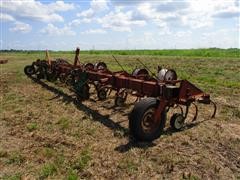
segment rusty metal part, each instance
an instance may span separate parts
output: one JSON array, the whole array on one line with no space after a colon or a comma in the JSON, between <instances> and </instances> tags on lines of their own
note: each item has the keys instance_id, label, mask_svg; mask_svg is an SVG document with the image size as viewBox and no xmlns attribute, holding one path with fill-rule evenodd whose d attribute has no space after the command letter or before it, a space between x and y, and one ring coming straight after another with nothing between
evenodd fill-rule
<instances>
[{"instance_id":1,"label":"rusty metal part","mask_svg":"<svg viewBox=\"0 0 240 180\"><path fill-rule=\"evenodd\" d=\"M191 104L195 107L195 114L192 120L192 122L196 120L198 115L198 108L196 104L194 103Z\"/></svg>"},{"instance_id":2,"label":"rusty metal part","mask_svg":"<svg viewBox=\"0 0 240 180\"><path fill-rule=\"evenodd\" d=\"M216 114L217 108L217 107L216 103L211 100L210 99L210 103L213 104L214 108L213 114L212 114L211 118L214 118Z\"/></svg>"},{"instance_id":3,"label":"rusty metal part","mask_svg":"<svg viewBox=\"0 0 240 180\"><path fill-rule=\"evenodd\" d=\"M72 65L77 66L79 64L80 64L79 56L80 50L81 49L77 47L75 53L74 64Z\"/></svg>"},{"instance_id":4,"label":"rusty metal part","mask_svg":"<svg viewBox=\"0 0 240 180\"><path fill-rule=\"evenodd\" d=\"M145 69L143 69L137 68L133 70L132 74L133 76L137 76L142 75L149 76L149 74L147 70Z\"/></svg>"},{"instance_id":5,"label":"rusty metal part","mask_svg":"<svg viewBox=\"0 0 240 180\"><path fill-rule=\"evenodd\" d=\"M122 66L122 71L114 72L110 71L104 62L99 62L94 65L90 63L86 64L80 64L79 57L80 49L77 47L73 65L61 59L53 61L39 60L33 63L31 67L34 67L34 73L30 73L31 76L35 74L41 78L47 77L49 71L54 74L54 80L58 78L62 81L67 83L70 87L74 87L77 97L83 100L89 98L89 89L90 85L94 85L98 94L99 99L103 100L107 98L108 92L116 91L115 105L123 105L126 99L128 94L136 96L138 100L144 97L156 99L154 101L150 100L145 102L153 103L157 104L151 104L151 108L143 107L142 106L148 106L148 104L140 103L146 100L142 99L136 104L137 111L139 111L141 115L135 115L132 117L137 117L136 121L139 121L142 134L140 138L136 136L137 139L144 139L144 133L146 133L146 140L152 140L157 137L156 134L151 136L151 132L155 133L155 129L150 128L160 125L164 127L163 116L170 107L180 107L182 116L184 120L187 118L190 105L193 104L196 110L193 120L196 120L198 113L198 108L194 102L197 102L205 104L214 104L214 111L212 117L215 117L216 111L216 104L210 99L210 95L205 93L189 81L185 80L177 80L177 75L175 71L171 69L159 69L157 78L144 64L144 69L135 69L132 74L127 73ZM185 112L183 112L182 106L186 108ZM151 77L148 72L152 73ZM147 112L140 112L143 110ZM139 103L142 105L139 107ZM176 120L175 116L173 119Z\"/></svg>"}]
</instances>

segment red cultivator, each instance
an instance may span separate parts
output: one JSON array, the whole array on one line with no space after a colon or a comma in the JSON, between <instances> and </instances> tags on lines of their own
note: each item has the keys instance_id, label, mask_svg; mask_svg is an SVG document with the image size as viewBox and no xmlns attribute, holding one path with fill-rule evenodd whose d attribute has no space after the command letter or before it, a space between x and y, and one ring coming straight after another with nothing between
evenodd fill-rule
<instances>
[{"instance_id":1,"label":"red cultivator","mask_svg":"<svg viewBox=\"0 0 240 180\"><path fill-rule=\"evenodd\" d=\"M216 113L216 105L210 100L210 96L202 91L187 80L178 80L176 72L172 70L163 69L158 67L158 71L157 76L153 76L149 75L150 70L144 69L135 69L132 74L127 73L115 58L116 62L120 65L123 71L113 72L109 70L104 62L101 62L94 64L89 63L85 64L80 64L78 56L79 56L79 50L77 47L74 64L73 65L64 60L60 59L53 61L50 60L47 52L47 60L38 60L31 65L24 67L25 74L29 76L35 76L39 79L46 79L49 81L55 81L58 79L72 88L76 94L77 99L80 101L89 99L89 93L90 85L93 85L96 89L99 100L104 100L111 91L116 91L115 104L117 106L123 106L126 99L129 94L137 97L136 101L141 100L136 102L132 111L129 115L129 125L130 133L138 140L150 141L159 137L163 131L166 120L166 114L171 107L179 107L182 113L174 113L170 120L171 127L176 130L180 130L184 126L184 122L188 114L189 108L192 104L195 108L196 112L193 120L197 119L198 109L195 102L206 104L212 103L214 106L214 111L212 117L214 117ZM147 67L139 61L145 68Z\"/></svg>"}]
</instances>

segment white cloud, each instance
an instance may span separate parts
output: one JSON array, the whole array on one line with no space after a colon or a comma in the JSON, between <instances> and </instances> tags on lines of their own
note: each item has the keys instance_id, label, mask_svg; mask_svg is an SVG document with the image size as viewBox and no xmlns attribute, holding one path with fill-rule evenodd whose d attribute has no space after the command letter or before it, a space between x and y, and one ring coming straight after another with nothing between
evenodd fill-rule
<instances>
[{"instance_id":1,"label":"white cloud","mask_svg":"<svg viewBox=\"0 0 240 180\"><path fill-rule=\"evenodd\" d=\"M206 44L206 47L218 47L223 48L238 47L238 49L240 45L239 42L239 31L238 29L230 28L228 29L220 29L216 31L212 32L206 32L202 33L202 34L201 38L202 42Z\"/></svg>"},{"instance_id":2,"label":"white cloud","mask_svg":"<svg viewBox=\"0 0 240 180\"><path fill-rule=\"evenodd\" d=\"M103 17L102 18L98 18L98 23L102 25L103 28L107 28L111 29L115 31L126 31L130 32L132 26L143 26L147 23L145 21L141 20L134 20L132 15L132 11L125 12L117 11L119 12L114 11L116 12L111 12Z\"/></svg>"},{"instance_id":3,"label":"white cloud","mask_svg":"<svg viewBox=\"0 0 240 180\"><path fill-rule=\"evenodd\" d=\"M191 35L193 33L189 30L185 31L179 31L174 34L175 36L179 38L183 38L184 36L184 38Z\"/></svg>"},{"instance_id":4,"label":"white cloud","mask_svg":"<svg viewBox=\"0 0 240 180\"><path fill-rule=\"evenodd\" d=\"M240 7L237 7L231 6L225 9L222 9L215 13L214 14L213 16L219 18L227 18L238 17L239 19L240 13Z\"/></svg>"},{"instance_id":5,"label":"white cloud","mask_svg":"<svg viewBox=\"0 0 240 180\"><path fill-rule=\"evenodd\" d=\"M183 24L188 25L193 28L197 28L206 27L212 26L214 22L214 17L224 18L225 17L232 17L236 16L236 14L240 12L239 6L238 8L233 0L225 1L227 0L220 0L216 1L212 0L211 1L207 0L196 0L194 1L190 1L190 8L185 12L186 14L182 16Z\"/></svg>"},{"instance_id":6,"label":"white cloud","mask_svg":"<svg viewBox=\"0 0 240 180\"><path fill-rule=\"evenodd\" d=\"M71 29L69 26L65 26L60 28L55 26L52 24L48 24L47 27L43 28L40 32L51 36L59 36L63 35L68 36L73 36L77 34L73 31Z\"/></svg>"},{"instance_id":7,"label":"white cloud","mask_svg":"<svg viewBox=\"0 0 240 180\"><path fill-rule=\"evenodd\" d=\"M0 19L2 22L7 21L14 21L15 20L11 15L3 13L0 13Z\"/></svg>"},{"instance_id":8,"label":"white cloud","mask_svg":"<svg viewBox=\"0 0 240 180\"><path fill-rule=\"evenodd\" d=\"M107 0L92 0L90 3L90 8L86 10L79 13L77 13L77 17L83 18L84 20L85 21L81 21L87 23L92 22L97 14L104 11L109 9L107 4Z\"/></svg>"},{"instance_id":9,"label":"white cloud","mask_svg":"<svg viewBox=\"0 0 240 180\"><path fill-rule=\"evenodd\" d=\"M183 16L182 15L181 20L183 24L184 25L189 26L193 29L195 29L205 27L209 27L213 25L213 21L211 17L203 12L199 12L197 13L192 13L191 15Z\"/></svg>"},{"instance_id":10,"label":"white cloud","mask_svg":"<svg viewBox=\"0 0 240 180\"><path fill-rule=\"evenodd\" d=\"M91 23L92 21L92 19L90 18L84 18L80 19L75 19L68 23L69 26L74 27L81 25L79 24L87 23Z\"/></svg>"},{"instance_id":11,"label":"white cloud","mask_svg":"<svg viewBox=\"0 0 240 180\"><path fill-rule=\"evenodd\" d=\"M70 3L66 3L63 1L57 1L53 3L51 3L47 5L50 10L48 11L56 12L54 11L58 12L63 11L68 11L74 9L74 4Z\"/></svg>"},{"instance_id":12,"label":"white cloud","mask_svg":"<svg viewBox=\"0 0 240 180\"><path fill-rule=\"evenodd\" d=\"M108 13L101 17L100 18L98 12L103 12L109 9L108 5L107 0L92 0L90 3L90 8L77 14L80 18L72 21L69 25L78 25L82 23L89 23L96 22L100 24L103 28L107 28L116 31L125 31L130 32L134 26L143 26L149 23L155 24L158 27L164 31L160 34L170 34L170 29L175 26L184 27L188 27L194 29L213 26L214 22L214 17L230 17L237 16L239 11L239 7L237 7L237 3L231 0L227 1L223 0L213 1L215 0L203 0L181 1L176 0L156 1L126 1L120 3L120 1L112 0L112 5L115 5L114 9ZM131 10L128 8L131 7Z\"/></svg>"},{"instance_id":13,"label":"white cloud","mask_svg":"<svg viewBox=\"0 0 240 180\"><path fill-rule=\"evenodd\" d=\"M2 12L6 12L12 16L16 19L21 18L28 18L28 19L46 22L64 21L63 17L56 13L57 12L66 11L70 10L74 8L74 4L65 3L62 1L57 1L53 3L45 4L42 3L38 1L33 0L23 1L11 0L7 0L9 1L1 1L0 6Z\"/></svg>"},{"instance_id":14,"label":"white cloud","mask_svg":"<svg viewBox=\"0 0 240 180\"><path fill-rule=\"evenodd\" d=\"M91 18L95 15L94 10L90 8L90 9L87 10L77 14L78 17Z\"/></svg>"},{"instance_id":15,"label":"white cloud","mask_svg":"<svg viewBox=\"0 0 240 180\"><path fill-rule=\"evenodd\" d=\"M127 40L125 44L125 49L153 49L158 43L159 45L159 39L157 39L156 34L150 31L146 31L148 32L144 32L141 36L134 34L133 33L128 36L126 40ZM123 43L122 46L124 45L124 42L121 43Z\"/></svg>"},{"instance_id":16,"label":"white cloud","mask_svg":"<svg viewBox=\"0 0 240 180\"><path fill-rule=\"evenodd\" d=\"M90 4L91 8L95 11L100 12L108 9L107 0L92 0Z\"/></svg>"},{"instance_id":17,"label":"white cloud","mask_svg":"<svg viewBox=\"0 0 240 180\"><path fill-rule=\"evenodd\" d=\"M32 27L28 24L21 22L17 22L19 21L15 22L15 27L10 28L9 30L13 32L17 32L26 33L30 32L32 29Z\"/></svg>"},{"instance_id":18,"label":"white cloud","mask_svg":"<svg viewBox=\"0 0 240 180\"><path fill-rule=\"evenodd\" d=\"M239 17L240 13L240 8L236 0L217 0L219 1L211 0L201 0L181 1L177 0L155 1L131 1L131 3L126 2L122 3L118 3L118 1L112 0L113 4L120 5L121 9L127 8L131 7L133 14L133 19L140 20L148 22L153 23L158 26L162 26L163 23L167 24L167 26L172 25L177 25L182 26L180 25L188 26L193 29L212 26L214 22L214 17L222 18L226 18Z\"/></svg>"},{"instance_id":19,"label":"white cloud","mask_svg":"<svg viewBox=\"0 0 240 180\"><path fill-rule=\"evenodd\" d=\"M88 30L80 33L83 34L106 34L106 31L102 29L90 29Z\"/></svg>"},{"instance_id":20,"label":"white cloud","mask_svg":"<svg viewBox=\"0 0 240 180\"><path fill-rule=\"evenodd\" d=\"M125 6L135 6L144 2L146 1L144 0L129 0L131 1L123 0L111 0L112 4L118 6L122 7Z\"/></svg>"}]
</instances>

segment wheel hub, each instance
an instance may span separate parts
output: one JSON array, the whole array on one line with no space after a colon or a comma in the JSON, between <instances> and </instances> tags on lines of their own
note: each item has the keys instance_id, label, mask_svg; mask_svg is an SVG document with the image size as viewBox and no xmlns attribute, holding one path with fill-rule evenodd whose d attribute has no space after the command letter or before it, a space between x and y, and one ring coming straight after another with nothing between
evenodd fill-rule
<instances>
[{"instance_id":1,"label":"wheel hub","mask_svg":"<svg viewBox=\"0 0 240 180\"><path fill-rule=\"evenodd\" d=\"M156 109L153 108L149 109L149 110L145 112L142 122L142 126L143 130L147 133L150 133L157 129L158 123L154 121L154 116L155 110Z\"/></svg>"},{"instance_id":2,"label":"wheel hub","mask_svg":"<svg viewBox=\"0 0 240 180\"><path fill-rule=\"evenodd\" d=\"M182 116L178 116L175 121L175 125L176 129L181 129L183 126L184 122L184 118Z\"/></svg>"}]
</instances>

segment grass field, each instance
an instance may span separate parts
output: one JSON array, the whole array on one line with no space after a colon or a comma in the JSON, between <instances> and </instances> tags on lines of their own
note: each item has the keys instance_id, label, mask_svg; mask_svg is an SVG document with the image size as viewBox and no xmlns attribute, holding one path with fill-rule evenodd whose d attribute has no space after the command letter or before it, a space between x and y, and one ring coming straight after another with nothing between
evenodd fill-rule
<instances>
[{"instance_id":1,"label":"grass field","mask_svg":"<svg viewBox=\"0 0 240 180\"><path fill-rule=\"evenodd\" d=\"M234 48L225 49L213 48L210 48L206 49L174 49L167 50L169 49L155 50L85 50L81 50L81 54L102 55L142 55L161 56L174 56L195 57L233 57L239 58L240 56L240 49ZM39 51L18 51L18 53L31 53L31 54L35 53L39 53ZM64 54L69 54L69 51L57 51L51 53ZM11 51L14 52L14 50Z\"/></svg>"},{"instance_id":2,"label":"grass field","mask_svg":"<svg viewBox=\"0 0 240 180\"><path fill-rule=\"evenodd\" d=\"M121 108L114 108L114 93L106 100L101 102L97 100L96 93L91 93L91 99L80 104L75 103L73 93L60 83L53 84L44 81L37 83L24 75L23 70L24 66L39 58L44 60L45 54L41 52L2 53L0 58L9 60L8 64L1 65L0 78L1 82L0 135L0 179L72 179L196 179L240 179L240 65L239 50L234 51L229 54L225 52L210 53L207 55L192 53L179 50L168 55L169 51L160 54L153 51L143 51L139 52L133 51L119 52L105 51L84 52L80 56L81 62L93 62L102 61L106 62L111 70L121 70L111 56L113 53L129 73L136 67L142 67L136 62L137 57L146 64L155 73L157 65L172 68L176 70L180 78L189 80L211 95L212 99L217 103L218 109L216 119L210 119L211 110L210 106L200 106L198 120L191 123L191 118L187 119L187 124L184 130L179 132L174 132L170 130L168 122L163 135L152 143L137 143L128 138L128 114L132 108L134 99L130 97L125 107ZM72 61L74 57L74 52L51 52L51 58L66 58Z\"/></svg>"}]
</instances>

